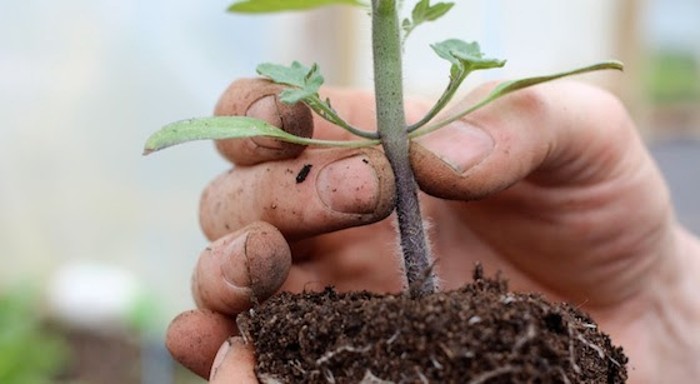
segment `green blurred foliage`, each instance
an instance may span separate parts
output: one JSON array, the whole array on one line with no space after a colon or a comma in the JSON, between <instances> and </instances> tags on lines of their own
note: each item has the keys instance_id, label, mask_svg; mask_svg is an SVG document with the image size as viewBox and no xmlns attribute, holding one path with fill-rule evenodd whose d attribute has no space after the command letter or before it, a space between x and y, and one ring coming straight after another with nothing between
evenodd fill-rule
<instances>
[{"instance_id":1,"label":"green blurred foliage","mask_svg":"<svg viewBox=\"0 0 700 384\"><path fill-rule=\"evenodd\" d=\"M0 293L0 383L7 384L37 384L52 383L51 378L63 368L68 359L68 348L64 341L57 335L47 330L39 314L36 297L30 290L22 289L16 289L9 292Z\"/></svg>"},{"instance_id":2,"label":"green blurred foliage","mask_svg":"<svg viewBox=\"0 0 700 384\"><path fill-rule=\"evenodd\" d=\"M663 103L692 102L700 100L700 63L698 63L698 58L689 52L681 51L659 51L654 53L649 57L647 69L645 75L645 88L648 96L652 102Z\"/></svg>"}]
</instances>

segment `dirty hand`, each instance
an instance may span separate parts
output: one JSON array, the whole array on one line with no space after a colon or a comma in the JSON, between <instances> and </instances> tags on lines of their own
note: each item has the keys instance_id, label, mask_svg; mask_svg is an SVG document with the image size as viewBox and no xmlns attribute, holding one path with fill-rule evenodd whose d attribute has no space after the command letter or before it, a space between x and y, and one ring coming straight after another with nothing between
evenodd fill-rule
<instances>
[{"instance_id":1,"label":"dirty hand","mask_svg":"<svg viewBox=\"0 0 700 384\"><path fill-rule=\"evenodd\" d=\"M514 290L539 291L556 300L566 300L589 311L630 357L630 382L691 382L700 375L700 301L699 296L700 244L674 221L668 190L621 103L606 92L578 83L561 81L514 93L450 126L416 140L411 146L411 159L422 193L421 200L443 290L466 284L477 260L492 274L501 269ZM168 333L168 347L178 360L212 382L255 383L252 350L236 336L235 316L249 308L253 297L262 301L278 290L302 291L332 285L340 290L369 289L384 292L401 290L403 284L393 219L388 217L394 196L391 169L378 149L305 149L262 139L220 141L216 147L237 166L212 182L201 199L201 223L205 233L213 242L201 255L193 277L193 292L199 309L184 313L173 321ZM302 134L310 127L307 114L277 103L272 88L261 81L244 81L232 84L217 106L217 114L249 114ZM326 90L336 110L354 125L374 129L374 101L368 92ZM343 140L351 138L346 132L314 117L315 138ZM408 120L417 120L427 109L426 103L412 102L407 105ZM485 85L466 98L467 105L483 97L493 85Z\"/></svg>"}]
</instances>

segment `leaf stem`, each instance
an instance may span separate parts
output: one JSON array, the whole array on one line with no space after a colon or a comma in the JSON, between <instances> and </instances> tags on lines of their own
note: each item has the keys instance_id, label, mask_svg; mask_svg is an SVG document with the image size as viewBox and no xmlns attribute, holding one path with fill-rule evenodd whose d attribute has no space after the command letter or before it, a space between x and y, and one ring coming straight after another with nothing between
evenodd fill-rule
<instances>
[{"instance_id":1,"label":"leaf stem","mask_svg":"<svg viewBox=\"0 0 700 384\"><path fill-rule=\"evenodd\" d=\"M420 129L411 131L409 137L413 138L421 136L441 128L487 105L496 100L513 92L536 85L575 75L602 70L606 70L610 69L622 71L624 66L621 62L614 60L610 60L571 70L550 75L532 77L509 81L504 82L498 85L485 97L475 104L459 111L442 120L424 126Z\"/></svg>"},{"instance_id":2,"label":"leaf stem","mask_svg":"<svg viewBox=\"0 0 700 384\"><path fill-rule=\"evenodd\" d=\"M417 186L409 160L409 143L405 118L403 96L401 52L401 41L396 0L372 0L372 42L373 48L377 123L381 141L386 155L393 169L396 182L396 206L400 236L400 242L403 254L409 293L414 298L430 294L436 290L435 278L431 272L431 261L417 195Z\"/></svg>"},{"instance_id":3,"label":"leaf stem","mask_svg":"<svg viewBox=\"0 0 700 384\"><path fill-rule=\"evenodd\" d=\"M441 111L445 108L452 99L462 83L471 72L464 70L459 73L456 77L451 77L449 83L439 99L427 114L419 121L409 126L406 130L410 133L420 128L429 122Z\"/></svg>"},{"instance_id":4,"label":"leaf stem","mask_svg":"<svg viewBox=\"0 0 700 384\"><path fill-rule=\"evenodd\" d=\"M380 138L376 132L373 132L362 130L353 126L340 117L327 101L325 102L320 99L317 94L312 97L304 98L304 102L321 117L329 122L346 130L356 136L372 140Z\"/></svg>"}]
</instances>

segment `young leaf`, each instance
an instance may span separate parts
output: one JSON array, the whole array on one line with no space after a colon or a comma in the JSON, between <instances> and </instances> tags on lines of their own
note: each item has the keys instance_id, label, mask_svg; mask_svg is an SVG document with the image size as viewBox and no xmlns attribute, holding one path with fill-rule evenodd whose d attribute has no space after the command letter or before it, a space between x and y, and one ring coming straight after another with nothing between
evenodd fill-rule
<instances>
[{"instance_id":1,"label":"young leaf","mask_svg":"<svg viewBox=\"0 0 700 384\"><path fill-rule=\"evenodd\" d=\"M426 22L434 21L445 15L454 5L454 3L450 2L445 3L441 2L431 5L429 0L420 0L414 7L411 14L411 19L406 18L402 22L402 28L405 30L404 41L412 31L418 26Z\"/></svg>"},{"instance_id":2,"label":"young leaf","mask_svg":"<svg viewBox=\"0 0 700 384\"><path fill-rule=\"evenodd\" d=\"M144 155L175 145L196 140L215 140L233 138L245 138L259 136L271 137L287 142L304 145L331 146L358 147L376 145L376 141L367 140L357 141L337 141L319 140L300 137L290 134L262 120L240 116L217 116L211 117L183 120L166 125L147 139L144 150Z\"/></svg>"},{"instance_id":3,"label":"young leaf","mask_svg":"<svg viewBox=\"0 0 700 384\"><path fill-rule=\"evenodd\" d=\"M508 94L528 87L566 77L596 71L610 69L618 70L622 71L624 67L621 62L613 60L550 75L540 76L521 79L504 82L495 87L486 97L477 103L438 122L423 127L411 133L410 137L414 138L429 133L445 126L479 109Z\"/></svg>"},{"instance_id":4,"label":"young leaf","mask_svg":"<svg viewBox=\"0 0 700 384\"><path fill-rule=\"evenodd\" d=\"M428 0L421 0L416 6L412 12L412 16L414 23L419 24L429 21L434 21L443 16L454 6L454 3L444 3L440 2L433 5L430 5Z\"/></svg>"},{"instance_id":5,"label":"young leaf","mask_svg":"<svg viewBox=\"0 0 700 384\"><path fill-rule=\"evenodd\" d=\"M542 76L527 78L505 82L494 88L485 101L494 100L507 94L512 92L538 84L566 77L600 70L611 69L622 71L624 67L622 63L618 61L608 61L572 70L551 75Z\"/></svg>"},{"instance_id":6,"label":"young leaf","mask_svg":"<svg viewBox=\"0 0 700 384\"><path fill-rule=\"evenodd\" d=\"M240 0L229 6L228 11L240 13L264 13L288 11L293 11L310 9L328 5L339 4L357 6L365 6L365 4L358 0Z\"/></svg>"},{"instance_id":7,"label":"young leaf","mask_svg":"<svg viewBox=\"0 0 700 384\"><path fill-rule=\"evenodd\" d=\"M317 64L315 64L309 69L295 60L289 67L270 63L260 64L257 68L258 74L267 77L275 83L287 85L291 87L282 91L279 96L280 101L289 104L293 104L299 102L303 102L320 116L328 121L345 129L357 136L369 139L374 139L378 138L377 132L370 132L361 130L352 126L340 117L331 106L329 100L323 101L318 94L319 90L324 81Z\"/></svg>"},{"instance_id":8,"label":"young leaf","mask_svg":"<svg viewBox=\"0 0 700 384\"><path fill-rule=\"evenodd\" d=\"M309 69L295 60L289 67L268 63L260 64L256 69L259 74L269 78L276 83L288 85L293 88L287 89L280 93L280 100L285 103L289 104L293 104L318 94L318 90L325 80L320 73L318 65L315 64Z\"/></svg>"},{"instance_id":9,"label":"young leaf","mask_svg":"<svg viewBox=\"0 0 700 384\"><path fill-rule=\"evenodd\" d=\"M438 55L452 63L450 71L450 81L440 97L428 113L421 119L407 128L409 133L414 131L422 127L435 117L441 110L445 108L457 91L459 87L470 73L475 70L487 69L505 66L505 61L489 58L484 58L479 46L476 42L469 43L456 39L450 39L431 46Z\"/></svg>"},{"instance_id":10,"label":"young leaf","mask_svg":"<svg viewBox=\"0 0 700 384\"><path fill-rule=\"evenodd\" d=\"M468 43L458 39L450 39L431 45L431 48L442 58L449 61L458 68L453 68L453 71L457 70L470 72L474 70L495 68L499 68L505 66L505 60L501 60L490 58L485 58L483 52L481 52L479 44L475 42Z\"/></svg>"}]
</instances>

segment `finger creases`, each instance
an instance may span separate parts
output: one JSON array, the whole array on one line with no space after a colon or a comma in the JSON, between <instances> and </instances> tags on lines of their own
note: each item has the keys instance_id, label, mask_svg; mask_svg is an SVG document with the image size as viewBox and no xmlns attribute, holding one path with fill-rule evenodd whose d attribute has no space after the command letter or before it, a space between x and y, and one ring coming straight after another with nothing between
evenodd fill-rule
<instances>
[{"instance_id":1,"label":"finger creases","mask_svg":"<svg viewBox=\"0 0 700 384\"><path fill-rule=\"evenodd\" d=\"M268 223L255 222L235 232L222 237L210 245L200 256L193 276L192 287L195 300L199 307L231 315L235 315L249 308L257 301L265 300L279 289L287 278L291 265L291 252L287 243L279 231Z\"/></svg>"},{"instance_id":2,"label":"finger creases","mask_svg":"<svg viewBox=\"0 0 700 384\"><path fill-rule=\"evenodd\" d=\"M395 189L393 175L389 164L382 152L376 149L308 149L297 159L261 164L248 167L237 167L214 180L203 193L200 206L200 220L204 233L212 240L237 230L252 222L263 221L272 224L289 240L293 240L378 221L389 215L393 209Z\"/></svg>"},{"instance_id":3,"label":"finger creases","mask_svg":"<svg viewBox=\"0 0 700 384\"><path fill-rule=\"evenodd\" d=\"M635 133L626 114L614 97L599 89L579 83L562 81L556 83L540 85L508 95L488 106L443 128L415 140L411 146L411 161L419 187L427 193L440 198L459 200L479 199L499 192L524 179L540 185L570 185L596 182L605 178L622 164L626 149L619 143L635 141ZM467 98L467 105L473 104L473 99L480 99L479 95L487 94L494 84L477 89L474 96Z\"/></svg>"},{"instance_id":4,"label":"finger creases","mask_svg":"<svg viewBox=\"0 0 700 384\"><path fill-rule=\"evenodd\" d=\"M499 131L486 131L476 125L458 122L435 133L430 137L411 144L410 158L417 182L422 191L439 198L457 200L472 200L479 199L500 191L523 179L541 163L546 153L546 146L539 142L537 138L525 136L516 131L509 132Z\"/></svg>"},{"instance_id":5,"label":"finger creases","mask_svg":"<svg viewBox=\"0 0 700 384\"><path fill-rule=\"evenodd\" d=\"M246 116L260 119L283 130L296 136L305 137L312 137L314 129L312 113L308 107L302 103L298 103L291 105L280 102L278 95L285 87L262 78L240 79L232 83L221 97L215 108L215 116ZM255 137L242 139L228 139L216 141L216 147L225 158L239 165L250 165L267 161L293 158L297 156L304 150L305 146L264 137Z\"/></svg>"}]
</instances>

